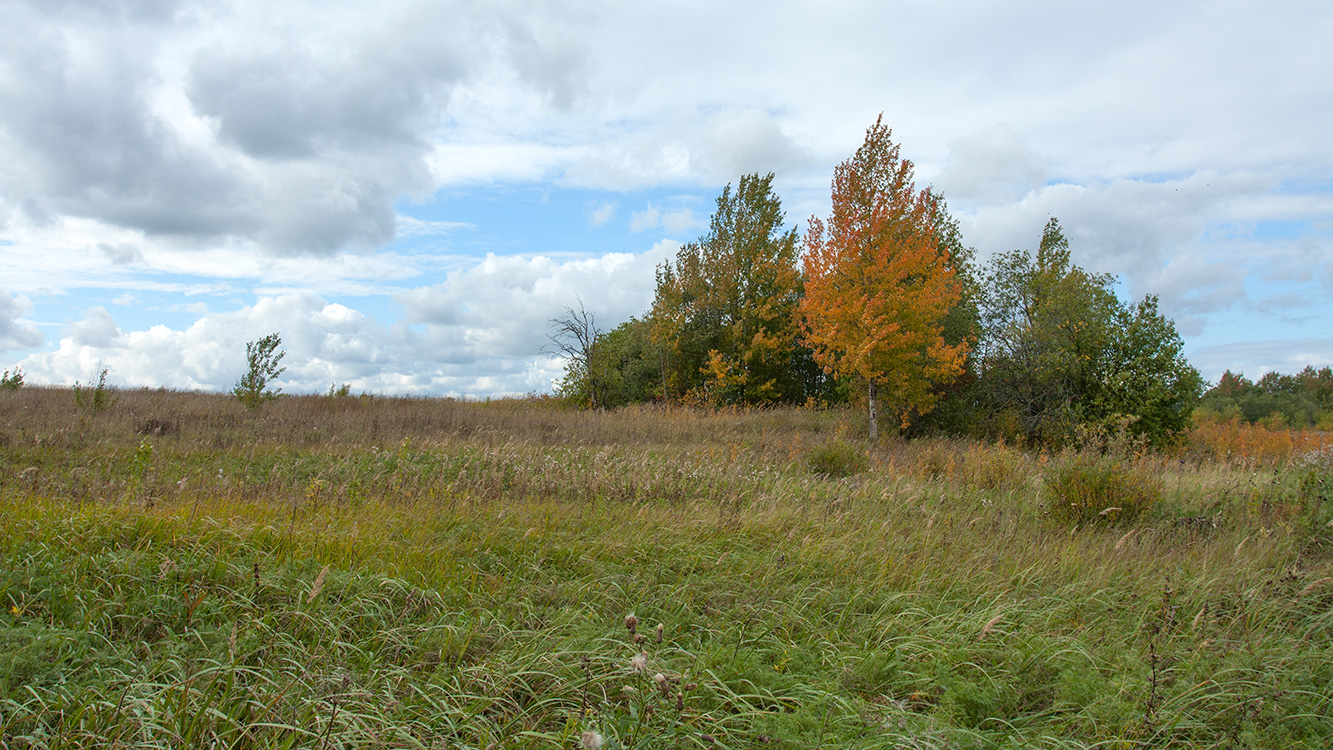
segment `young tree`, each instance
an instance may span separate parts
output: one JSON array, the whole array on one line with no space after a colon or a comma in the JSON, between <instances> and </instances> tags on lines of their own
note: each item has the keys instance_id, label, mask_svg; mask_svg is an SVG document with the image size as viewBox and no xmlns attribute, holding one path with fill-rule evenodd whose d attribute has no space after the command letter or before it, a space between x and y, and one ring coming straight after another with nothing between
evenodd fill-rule
<instances>
[{"instance_id":1,"label":"young tree","mask_svg":"<svg viewBox=\"0 0 1333 750\"><path fill-rule=\"evenodd\" d=\"M779 198L773 193L771 175L743 175L734 193L730 184L718 198L708 234L680 248L674 265L668 262L658 269L657 292L651 314L654 338L669 354L663 374L669 388L679 394L691 392L711 401L755 403L803 399L803 381L791 366L798 346L796 313L800 292L795 228L786 228Z\"/></svg>"},{"instance_id":2,"label":"young tree","mask_svg":"<svg viewBox=\"0 0 1333 750\"><path fill-rule=\"evenodd\" d=\"M257 408L265 401L275 399L279 394L281 389L271 389L270 385L286 368L278 365L287 352L277 350L281 343L280 335L275 332L264 337L257 341L248 342L246 346L248 369L235 385L232 392L243 404L252 409Z\"/></svg>"},{"instance_id":3,"label":"young tree","mask_svg":"<svg viewBox=\"0 0 1333 750\"><path fill-rule=\"evenodd\" d=\"M812 217L804 245L805 296L801 304L804 332L818 363L828 372L855 377L867 385L871 440L878 438L877 403L882 396L904 428L915 414L928 413L938 396L934 386L953 380L961 371L970 343L965 339L949 345L943 337L943 322L963 296L951 255L937 232L938 198L928 190L915 190L912 162L902 158L880 116L855 154L836 168L832 190L832 211L827 222Z\"/></svg>"}]
</instances>

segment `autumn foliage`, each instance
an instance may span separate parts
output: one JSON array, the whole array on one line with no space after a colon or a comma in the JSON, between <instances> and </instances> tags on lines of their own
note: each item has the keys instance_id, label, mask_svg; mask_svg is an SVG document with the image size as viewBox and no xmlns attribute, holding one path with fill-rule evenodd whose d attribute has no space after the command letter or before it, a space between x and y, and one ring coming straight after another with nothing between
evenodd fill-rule
<instances>
[{"instance_id":1,"label":"autumn foliage","mask_svg":"<svg viewBox=\"0 0 1333 750\"><path fill-rule=\"evenodd\" d=\"M934 406L937 384L950 382L962 372L969 346L966 340L950 346L943 337L943 321L963 295L948 252L940 243L935 230L937 199L929 190L916 190L912 163L902 157L881 117L867 132L865 142L850 159L837 166L833 182L831 213L826 222L813 217L806 235L803 262L806 275L805 294L801 304L804 333L818 363L828 372L865 382L870 397L871 429L875 433L876 399L882 397L888 409L906 426L914 414L924 414Z\"/></svg>"}]
</instances>

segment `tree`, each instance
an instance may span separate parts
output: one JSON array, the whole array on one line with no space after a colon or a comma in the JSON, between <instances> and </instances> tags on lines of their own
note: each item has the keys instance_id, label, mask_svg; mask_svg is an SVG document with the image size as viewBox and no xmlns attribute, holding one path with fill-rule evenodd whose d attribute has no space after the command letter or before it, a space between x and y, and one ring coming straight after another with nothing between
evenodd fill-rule
<instances>
[{"instance_id":1,"label":"tree","mask_svg":"<svg viewBox=\"0 0 1333 750\"><path fill-rule=\"evenodd\" d=\"M270 388L270 383L287 369L278 365L287 352L277 350L281 343L280 335L275 332L264 337L257 341L248 342L246 346L248 369L235 385L232 392L243 404L252 409L259 407L263 402L277 398L281 390Z\"/></svg>"},{"instance_id":2,"label":"tree","mask_svg":"<svg viewBox=\"0 0 1333 750\"><path fill-rule=\"evenodd\" d=\"M708 233L679 250L674 264L668 262L658 269L656 295L650 317L655 341L666 351L662 377L671 393L693 395L707 401L748 404L804 400L804 382L792 366L799 347L796 311L801 293L796 230L784 228L784 212L772 188L773 174L742 176L734 193L730 183L718 198Z\"/></svg>"},{"instance_id":3,"label":"tree","mask_svg":"<svg viewBox=\"0 0 1333 750\"><path fill-rule=\"evenodd\" d=\"M592 368L595 351L602 333L596 324L595 314L587 310L579 297L578 307L566 306L564 315L550 320L548 338L555 352L566 359L566 375L557 389L560 394L593 408L601 406L606 385Z\"/></svg>"},{"instance_id":4,"label":"tree","mask_svg":"<svg viewBox=\"0 0 1333 750\"><path fill-rule=\"evenodd\" d=\"M652 340L650 324L646 319L632 318L599 337L593 358L591 370L604 384L603 404L608 407L651 401L662 397L661 372L661 350Z\"/></svg>"},{"instance_id":5,"label":"tree","mask_svg":"<svg viewBox=\"0 0 1333 750\"><path fill-rule=\"evenodd\" d=\"M1036 257L1021 249L992 258L980 298L984 335L979 343L980 387L991 421L1034 442L1057 443L1073 438L1081 427L1109 428L1128 417L1130 431L1154 442L1165 441L1184 429L1203 382L1183 356L1183 344L1172 323L1159 313L1156 298L1150 297L1128 308L1115 296L1113 276L1090 273L1072 263L1068 242L1056 218L1046 223Z\"/></svg>"},{"instance_id":6,"label":"tree","mask_svg":"<svg viewBox=\"0 0 1333 750\"><path fill-rule=\"evenodd\" d=\"M801 304L805 336L818 363L828 372L860 379L867 387L871 440L878 437L877 411L880 394L905 428L914 414L926 414L938 398L935 385L951 381L961 372L970 343L965 339L949 345L943 337L943 322L963 296L952 259L937 230L939 199L929 190L916 191L912 163L901 156L880 116L855 154L836 168L832 189L832 211L827 222L812 217L805 242L805 296Z\"/></svg>"},{"instance_id":7,"label":"tree","mask_svg":"<svg viewBox=\"0 0 1333 750\"><path fill-rule=\"evenodd\" d=\"M1035 442L1055 442L1072 435L1085 416L1079 412L1101 382L1103 354L1111 344L1114 318L1120 305L1112 290L1113 279L1106 275L1091 274L1071 263L1069 246L1057 219L1051 219L1045 226L1035 260L1025 249L999 254L992 259L983 285L982 318L985 333L978 345L985 396L992 413L1003 422L1017 422L1016 430Z\"/></svg>"},{"instance_id":8,"label":"tree","mask_svg":"<svg viewBox=\"0 0 1333 750\"><path fill-rule=\"evenodd\" d=\"M1122 306L1117 310L1110 347L1106 352L1107 360L1097 397L1093 404L1096 411L1092 416L1105 423L1124 417L1133 418L1128 429L1154 443L1166 442L1188 429L1192 411L1203 390L1203 379L1195 368L1189 364L1183 353L1184 343L1171 322L1158 311L1158 297L1149 295L1133 306Z\"/></svg>"}]
</instances>

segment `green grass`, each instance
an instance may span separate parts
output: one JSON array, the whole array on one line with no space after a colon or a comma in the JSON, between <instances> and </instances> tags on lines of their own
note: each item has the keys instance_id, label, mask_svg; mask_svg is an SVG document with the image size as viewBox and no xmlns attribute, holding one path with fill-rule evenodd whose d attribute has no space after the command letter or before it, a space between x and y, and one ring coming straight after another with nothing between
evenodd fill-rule
<instances>
[{"instance_id":1,"label":"green grass","mask_svg":"<svg viewBox=\"0 0 1333 750\"><path fill-rule=\"evenodd\" d=\"M78 412L69 392L22 389L0 395L0 740L4 747L577 747L583 731L600 732L607 748L1324 747L1333 744L1333 577L1319 466L1247 470L1154 456L1134 459L1133 470L1161 477L1160 498L1129 523L1080 525L1051 515L1046 477L1067 459L972 443L889 441L870 449L867 471L844 479L810 473L808 454L836 437L859 445L857 415L840 412L700 412L642 409L602 414L567 412L541 401L479 404L409 400L283 399L252 414L222 398L126 391L101 415ZM623 623L631 611L640 620L638 644ZM632 671L631 658L645 651L646 671ZM150 418L171 428L143 430Z\"/></svg>"}]
</instances>

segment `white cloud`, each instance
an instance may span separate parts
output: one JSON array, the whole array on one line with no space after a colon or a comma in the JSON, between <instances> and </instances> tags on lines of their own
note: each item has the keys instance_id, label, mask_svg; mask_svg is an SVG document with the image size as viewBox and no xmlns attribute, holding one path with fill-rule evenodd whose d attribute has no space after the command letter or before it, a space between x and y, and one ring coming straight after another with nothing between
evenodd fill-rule
<instances>
[{"instance_id":1,"label":"white cloud","mask_svg":"<svg viewBox=\"0 0 1333 750\"><path fill-rule=\"evenodd\" d=\"M632 213L629 227L631 232L640 232L663 227L673 234L678 235L698 225L699 220L691 209L685 208L665 212L650 202L644 210Z\"/></svg>"},{"instance_id":2,"label":"white cloud","mask_svg":"<svg viewBox=\"0 0 1333 750\"><path fill-rule=\"evenodd\" d=\"M28 349L39 345L44 337L36 328L21 321L21 316L31 308L31 302L24 296L13 296L0 289L0 351Z\"/></svg>"},{"instance_id":3,"label":"white cloud","mask_svg":"<svg viewBox=\"0 0 1333 750\"><path fill-rule=\"evenodd\" d=\"M444 349L466 360L489 357L525 357L540 351L547 341L548 323L580 298L602 323L609 326L641 313L651 304L655 285L654 268L678 248L675 242L662 241L643 254L614 253L594 258L563 261L544 256L489 256L474 266L451 273L443 283L403 293L399 298L405 306L409 323L429 323Z\"/></svg>"},{"instance_id":4,"label":"white cloud","mask_svg":"<svg viewBox=\"0 0 1333 750\"><path fill-rule=\"evenodd\" d=\"M1244 341L1195 349L1188 352L1189 359L1209 382L1215 383L1223 372L1227 370L1256 380L1267 372L1296 373L1308 365L1317 368L1333 366L1333 338L1324 337L1274 341Z\"/></svg>"},{"instance_id":5,"label":"white cloud","mask_svg":"<svg viewBox=\"0 0 1333 750\"><path fill-rule=\"evenodd\" d=\"M1044 184L1048 170L1046 159L1028 148L1022 137L1010 125L998 124L985 131L959 139L951 144L949 155L937 179L937 184L951 200L985 205L1008 204L1021 199Z\"/></svg>"},{"instance_id":6,"label":"white cloud","mask_svg":"<svg viewBox=\"0 0 1333 750\"><path fill-rule=\"evenodd\" d=\"M101 367L108 368L110 381L116 385L218 390L228 390L245 369L245 343L272 332L281 333L287 371L277 384L290 391L319 392L333 382L348 383L357 391L470 395L548 391L561 372L561 362L541 353L547 342L548 322L581 298L605 329L646 310L653 296L653 268L678 248L667 240L641 254L620 253L588 258L559 260L547 257L492 256L449 274L443 283L402 293L407 320L384 324L352 308L306 293L271 296L232 312L207 312L183 330L157 325L141 331L123 331L104 308L94 308L72 326L53 351L33 353L21 362L31 381L64 384L85 381Z\"/></svg>"},{"instance_id":7,"label":"white cloud","mask_svg":"<svg viewBox=\"0 0 1333 750\"><path fill-rule=\"evenodd\" d=\"M630 224L630 230L633 232L640 232L661 226L661 211L655 206L650 203L643 211L632 212Z\"/></svg>"},{"instance_id":8,"label":"white cloud","mask_svg":"<svg viewBox=\"0 0 1333 750\"><path fill-rule=\"evenodd\" d=\"M609 222L614 216L618 207L617 203L608 201L599 204L592 212L589 219L589 224L594 227L602 226Z\"/></svg>"},{"instance_id":9,"label":"white cloud","mask_svg":"<svg viewBox=\"0 0 1333 750\"><path fill-rule=\"evenodd\" d=\"M105 308L98 306L89 311L85 318L71 325L68 336L75 343L80 346L94 348L114 348L121 337L121 333L114 320Z\"/></svg>"}]
</instances>

